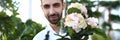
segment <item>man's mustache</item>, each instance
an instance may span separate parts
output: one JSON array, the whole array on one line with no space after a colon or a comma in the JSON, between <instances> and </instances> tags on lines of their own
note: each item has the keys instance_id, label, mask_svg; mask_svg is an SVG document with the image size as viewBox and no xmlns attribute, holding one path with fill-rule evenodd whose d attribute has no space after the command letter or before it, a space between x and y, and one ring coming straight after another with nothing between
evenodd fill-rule
<instances>
[{"instance_id":1,"label":"man's mustache","mask_svg":"<svg viewBox=\"0 0 120 40\"><path fill-rule=\"evenodd\" d=\"M59 14L50 14L49 17L54 16L58 16L59 18Z\"/></svg>"}]
</instances>

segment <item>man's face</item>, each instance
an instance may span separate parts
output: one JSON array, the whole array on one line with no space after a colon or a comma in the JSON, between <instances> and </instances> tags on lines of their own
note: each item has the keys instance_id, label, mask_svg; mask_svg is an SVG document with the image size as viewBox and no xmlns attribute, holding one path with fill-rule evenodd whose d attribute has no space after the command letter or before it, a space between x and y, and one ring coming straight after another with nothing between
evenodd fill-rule
<instances>
[{"instance_id":1,"label":"man's face","mask_svg":"<svg viewBox=\"0 0 120 40\"><path fill-rule=\"evenodd\" d=\"M62 11L64 6L64 3L60 0L42 0L41 2L41 6L44 12L45 16L51 24L57 24L57 22L61 19L62 15Z\"/></svg>"}]
</instances>

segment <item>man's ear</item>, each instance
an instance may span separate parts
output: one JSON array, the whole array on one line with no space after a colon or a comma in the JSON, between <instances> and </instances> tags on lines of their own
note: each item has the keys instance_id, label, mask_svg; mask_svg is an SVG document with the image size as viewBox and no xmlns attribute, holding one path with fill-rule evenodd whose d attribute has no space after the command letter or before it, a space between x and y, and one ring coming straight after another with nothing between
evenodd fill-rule
<instances>
[{"instance_id":1,"label":"man's ear","mask_svg":"<svg viewBox=\"0 0 120 40\"><path fill-rule=\"evenodd\" d=\"M42 10L43 8L42 4L41 6L40 4L41 8Z\"/></svg>"},{"instance_id":2,"label":"man's ear","mask_svg":"<svg viewBox=\"0 0 120 40\"><path fill-rule=\"evenodd\" d=\"M66 3L64 1L63 4L63 10L66 6Z\"/></svg>"}]
</instances>

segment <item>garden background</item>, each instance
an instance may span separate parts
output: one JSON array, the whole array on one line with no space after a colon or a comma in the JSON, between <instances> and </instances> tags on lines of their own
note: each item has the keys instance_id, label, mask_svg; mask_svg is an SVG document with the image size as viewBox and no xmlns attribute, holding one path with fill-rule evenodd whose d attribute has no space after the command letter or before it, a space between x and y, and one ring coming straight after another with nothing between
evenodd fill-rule
<instances>
[{"instance_id":1,"label":"garden background","mask_svg":"<svg viewBox=\"0 0 120 40\"><path fill-rule=\"evenodd\" d=\"M0 40L32 40L33 37L39 32L44 29L44 25L45 27L48 22L45 18L43 13L40 7L40 0L0 0ZM87 8L89 17L93 17L93 16L98 18L99 20L99 28L102 29L103 33L97 34L93 35L93 38L91 39L96 40L105 40L104 36L108 36L105 38L108 38L110 40L120 40L119 36L120 38L120 0L64 0L66 3L66 7L65 9L66 9L69 4L73 2L78 2L84 4ZM63 12L64 14L66 10L63 10L65 11ZM99 31L97 32L99 33Z\"/></svg>"}]
</instances>

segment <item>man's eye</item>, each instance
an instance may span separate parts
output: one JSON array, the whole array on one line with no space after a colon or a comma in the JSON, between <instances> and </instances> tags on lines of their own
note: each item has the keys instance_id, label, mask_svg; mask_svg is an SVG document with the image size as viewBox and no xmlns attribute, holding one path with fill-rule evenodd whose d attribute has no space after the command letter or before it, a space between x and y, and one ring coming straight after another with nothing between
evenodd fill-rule
<instances>
[{"instance_id":1,"label":"man's eye","mask_svg":"<svg viewBox=\"0 0 120 40\"><path fill-rule=\"evenodd\" d=\"M50 7L50 5L44 5L45 10L46 9L49 9Z\"/></svg>"},{"instance_id":2,"label":"man's eye","mask_svg":"<svg viewBox=\"0 0 120 40\"><path fill-rule=\"evenodd\" d=\"M60 7L60 3L56 3L52 5L54 6L52 7Z\"/></svg>"}]
</instances>

